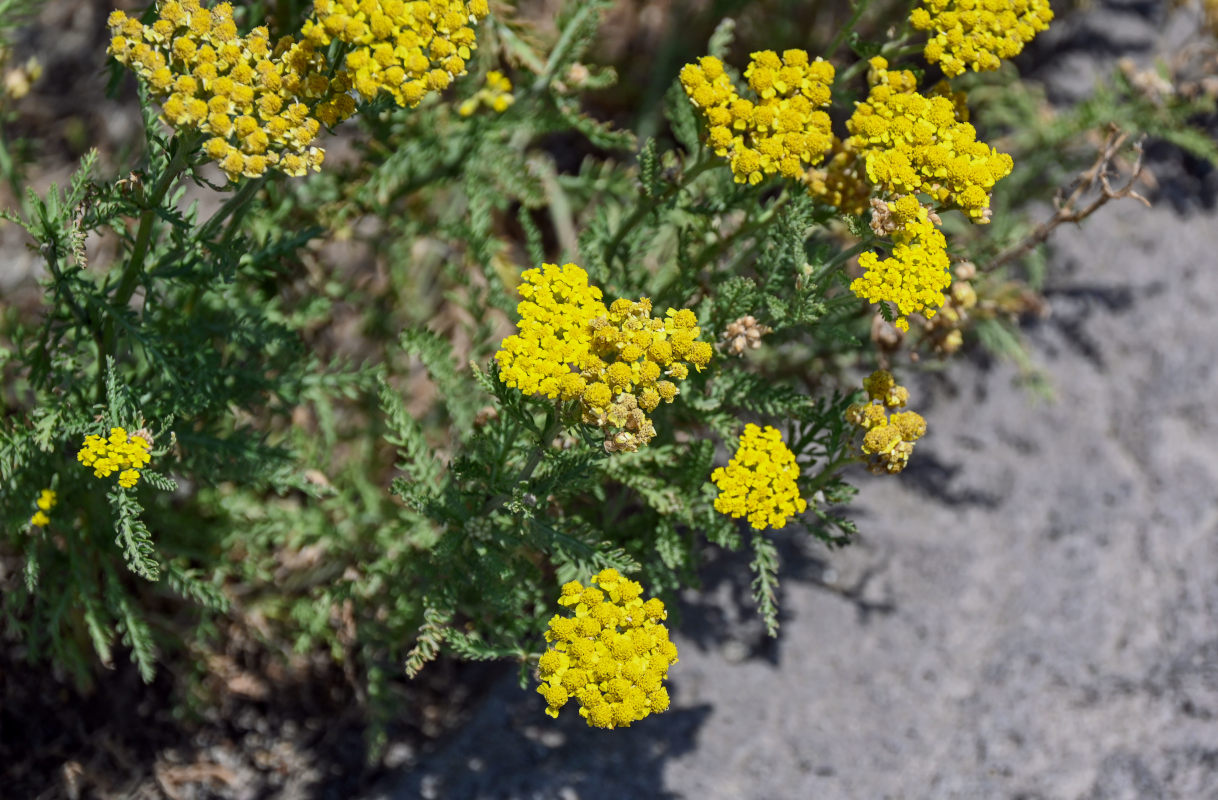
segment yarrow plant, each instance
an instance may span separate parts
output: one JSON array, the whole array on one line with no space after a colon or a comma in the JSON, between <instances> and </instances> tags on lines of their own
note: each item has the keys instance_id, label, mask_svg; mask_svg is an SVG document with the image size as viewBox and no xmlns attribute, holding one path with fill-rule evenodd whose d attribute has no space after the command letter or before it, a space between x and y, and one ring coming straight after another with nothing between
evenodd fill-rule
<instances>
[{"instance_id":1,"label":"yarrow plant","mask_svg":"<svg viewBox=\"0 0 1218 800\"><path fill-rule=\"evenodd\" d=\"M677 651L663 623L667 616L663 602L655 598L643 600L641 584L623 578L615 569L605 569L594 576L587 587L574 580L563 585L558 603L572 611L574 616L554 615L544 636L549 646L539 659L540 693L547 703L546 714L557 718L560 709L573 697L580 704L580 714L591 728L628 727L652 714L666 711L671 701L663 684L670 666L677 662Z\"/></svg>"},{"instance_id":2,"label":"yarrow plant","mask_svg":"<svg viewBox=\"0 0 1218 800\"><path fill-rule=\"evenodd\" d=\"M991 76L972 113L959 85L927 82L919 49L949 77L1010 56L1052 17L1047 6L928 1L907 20L841 21L839 40L798 49L757 27L747 63L732 65L733 23L725 19L688 65L595 64L595 40L610 0L567 2L543 26L484 0L316 0L313 5L163 0L142 12L109 16L112 85L143 134L136 146L87 156L66 186L26 192L29 149L0 136L0 175L21 199L5 216L26 229L43 268L20 293L42 303L0 301L1 603L23 653L59 664L83 685L128 652L146 681L162 659L216 669L211 650L227 630L255 630L269 652L333 656L379 710L399 691L395 663L411 677L439 655L511 661L553 717L573 699L591 727L626 728L670 707L664 682L677 657L664 608L695 579L707 546L749 550L753 597L768 632L778 631L779 536L809 536L831 549L852 542L850 468L893 474L912 467L927 426L890 370L875 371L858 391L853 374L883 366L901 374L969 346L1017 341L1015 320L1037 296L1018 271L1047 233L1026 225L1015 203L1069 182L1082 151L1072 138L1102 118L1128 126L1091 174L1106 189L1136 125L1182 134L1195 107L1171 99L1106 101L1049 124L1026 94L998 105L1009 70ZM42 86L29 69L0 98L6 123ZM323 133L343 123L343 158L325 158ZM1002 152L984 141L992 121L1003 125ZM611 108L601 93L627 71Z\"/></svg>"}]
</instances>

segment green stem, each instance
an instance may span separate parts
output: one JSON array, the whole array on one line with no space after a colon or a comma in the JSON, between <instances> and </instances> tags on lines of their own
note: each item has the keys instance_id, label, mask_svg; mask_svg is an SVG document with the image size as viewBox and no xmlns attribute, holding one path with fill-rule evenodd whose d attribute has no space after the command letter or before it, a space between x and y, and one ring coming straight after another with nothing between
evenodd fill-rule
<instances>
[{"instance_id":1,"label":"green stem","mask_svg":"<svg viewBox=\"0 0 1218 800\"><path fill-rule=\"evenodd\" d=\"M843 467L851 463L857 462L862 460L858 455L850 455L841 457L825 466L810 483L806 491L807 498L811 498L827 484L836 477L836 473Z\"/></svg>"},{"instance_id":2,"label":"green stem","mask_svg":"<svg viewBox=\"0 0 1218 800\"><path fill-rule=\"evenodd\" d=\"M769 207L753 221L743 224L734 231L705 249L699 256L694 266L695 273L720 255L733 243L760 230L769 224L791 197L785 187L782 192Z\"/></svg>"},{"instance_id":3,"label":"green stem","mask_svg":"<svg viewBox=\"0 0 1218 800\"><path fill-rule=\"evenodd\" d=\"M547 413L546 423L536 445L531 453L529 458L512 483L512 488L530 479L546 452L550 448L550 444L562 426L562 418L561 409L556 408ZM488 499L479 512L479 516L486 516L501 507L511 495L507 492L501 492Z\"/></svg>"},{"instance_id":4,"label":"green stem","mask_svg":"<svg viewBox=\"0 0 1218 800\"><path fill-rule=\"evenodd\" d=\"M116 310L127 305L138 286L153 239L153 233L158 211L165 197L181 173L188 166L188 157L197 137L178 135L173 140L171 157L150 195L146 196L130 257L120 277L112 302ZM116 333L115 324L112 316L105 321L101 337L98 358L98 395L99 401L105 398L105 363L107 356L114 356Z\"/></svg>"},{"instance_id":5,"label":"green stem","mask_svg":"<svg viewBox=\"0 0 1218 800\"><path fill-rule=\"evenodd\" d=\"M592 13L598 13L599 9L596 3L585 3L576 13L566 27L551 52L544 69L534 82L530 90L534 94L540 95L545 92L554 78L559 65L565 60L567 52L574 46L577 34L582 26L585 17Z\"/></svg>"},{"instance_id":6,"label":"green stem","mask_svg":"<svg viewBox=\"0 0 1218 800\"><path fill-rule=\"evenodd\" d=\"M643 198L631 214L621 225L605 250L605 264L607 268L612 269L613 260L628 234L662 204L690 185L694 179L714 165L714 159L708 156L704 149L699 157L692 166L683 172L678 182L672 185L656 196Z\"/></svg>"},{"instance_id":7,"label":"green stem","mask_svg":"<svg viewBox=\"0 0 1218 800\"><path fill-rule=\"evenodd\" d=\"M219 228L228 217L235 215L233 219L239 219L238 211L242 211L266 181L265 175L256 179L245 181L241 186L212 216L199 230L198 236L201 241L209 240L217 233ZM226 234L225 239L229 238L231 234Z\"/></svg>"},{"instance_id":8,"label":"green stem","mask_svg":"<svg viewBox=\"0 0 1218 800\"><path fill-rule=\"evenodd\" d=\"M832 272L851 258L874 246L874 239L864 239L855 245L840 252L826 262L814 275L812 279L814 284L818 285Z\"/></svg>"},{"instance_id":9,"label":"green stem","mask_svg":"<svg viewBox=\"0 0 1218 800\"><path fill-rule=\"evenodd\" d=\"M863 14L870 4L871 0L857 0L854 12L848 23L841 27L830 44L826 51L826 57L831 57L849 34L851 33Z\"/></svg>"},{"instance_id":10,"label":"green stem","mask_svg":"<svg viewBox=\"0 0 1218 800\"><path fill-rule=\"evenodd\" d=\"M912 55L922 52L924 45L920 44L906 44L904 40L898 40L885 45L879 54L891 63ZM870 67L869 60L860 59L839 73L835 79L835 86L844 86L856 75Z\"/></svg>"}]
</instances>

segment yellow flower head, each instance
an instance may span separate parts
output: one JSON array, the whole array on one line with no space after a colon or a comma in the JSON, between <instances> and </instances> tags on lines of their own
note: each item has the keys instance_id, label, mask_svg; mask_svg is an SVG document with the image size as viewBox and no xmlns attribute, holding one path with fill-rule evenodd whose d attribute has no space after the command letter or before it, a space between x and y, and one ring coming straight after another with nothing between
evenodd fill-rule
<instances>
[{"instance_id":1,"label":"yellow flower head","mask_svg":"<svg viewBox=\"0 0 1218 800\"><path fill-rule=\"evenodd\" d=\"M948 94L922 95L916 91L913 73L888 69L884 58L872 58L871 89L867 100L858 104L846 125L851 135L845 145L859 154L869 181L890 197L925 194L939 204L959 208L974 222L988 222L990 195L996 182L1009 174L1013 166L1012 158L977 140L974 126L959 118L959 98Z\"/></svg>"},{"instance_id":2,"label":"yellow flower head","mask_svg":"<svg viewBox=\"0 0 1218 800\"><path fill-rule=\"evenodd\" d=\"M313 13L306 21L302 31L303 37L319 49L325 49L335 39L349 45L344 65L354 89L368 102L384 92L402 107L414 107L430 92L446 89L456 76L463 75L476 43L472 24L489 14L487 0L413 0L315 0Z\"/></svg>"},{"instance_id":3,"label":"yellow flower head","mask_svg":"<svg viewBox=\"0 0 1218 800\"><path fill-rule=\"evenodd\" d=\"M355 112L355 101L347 94L351 82L342 70L331 76L322 50L309 41L298 42L287 36L273 45L266 27L258 27L245 36L238 35L230 4L222 2L209 9L201 7L199 0L166 0L158 6L158 20L147 26L115 10L108 21L112 36L109 52L119 61L136 72L162 106L162 119L176 129L195 129L209 137L203 150L234 181L242 177L258 177L273 167L295 177L320 168L325 151L312 145L322 125L333 126Z\"/></svg>"},{"instance_id":4,"label":"yellow flower head","mask_svg":"<svg viewBox=\"0 0 1218 800\"><path fill-rule=\"evenodd\" d=\"M473 115L481 104L489 107L496 113L503 113L515 100L510 79L498 71L491 71L487 74L484 88L480 89L474 96L466 100L459 106L458 113L462 116L467 117Z\"/></svg>"},{"instance_id":5,"label":"yellow flower head","mask_svg":"<svg viewBox=\"0 0 1218 800\"><path fill-rule=\"evenodd\" d=\"M90 435L86 437L76 459L85 466L93 469L95 477L104 478L119 472L118 484L124 488L132 488L138 481L141 470L150 463L151 442L139 433L130 436L125 429L116 427L110 430L110 435L104 438L98 435Z\"/></svg>"},{"instance_id":6,"label":"yellow flower head","mask_svg":"<svg viewBox=\"0 0 1218 800\"><path fill-rule=\"evenodd\" d=\"M578 401L583 422L600 427L605 433L605 447L608 452L634 451L649 442L657 433L648 415L662 402L671 402L680 391L669 378L682 380L688 376L690 364L698 372L707 365L714 351L708 343L697 340L701 332L694 312L669 308L664 318L653 317L650 299L618 299L606 308L599 289L589 284L587 272L572 263L559 267L548 264L524 272L520 292L518 332L504 339L496 356L501 381L528 394L561 401Z\"/></svg>"},{"instance_id":7,"label":"yellow flower head","mask_svg":"<svg viewBox=\"0 0 1218 800\"><path fill-rule=\"evenodd\" d=\"M554 615L545 634L548 647L539 659L540 684L537 690L546 700L546 714L557 719L559 711L573 696L580 705L580 713L590 727L608 728L627 727L651 714L665 712L671 703L663 682L672 663L677 663L677 651L663 622L667 615L660 599L642 599L642 585L624 578L615 569L606 569L597 574L587 588L575 580L563 585L558 603L572 611L573 616Z\"/></svg>"},{"instance_id":8,"label":"yellow flower head","mask_svg":"<svg viewBox=\"0 0 1218 800\"><path fill-rule=\"evenodd\" d=\"M750 525L757 530L784 527L790 517L805 511L807 507L797 485L799 470L794 454L784 443L779 432L771 426L761 428L753 424L747 424L740 438L738 449L728 465L714 470L710 478L720 491L714 502L715 510L735 518L746 517Z\"/></svg>"},{"instance_id":9,"label":"yellow flower head","mask_svg":"<svg viewBox=\"0 0 1218 800\"><path fill-rule=\"evenodd\" d=\"M787 50L781 55L769 50L754 52L744 75L756 101L740 97L719 60L712 56L703 57L698 63L686 65L680 73L680 80L690 100L702 113L708 128L707 143L718 155L728 159L737 182L757 184L767 176L780 175L789 178L801 178L807 166L819 164L833 144L830 119L822 109L829 104L834 67L820 58L810 62L807 52L800 50Z\"/></svg>"},{"instance_id":10,"label":"yellow flower head","mask_svg":"<svg viewBox=\"0 0 1218 800\"><path fill-rule=\"evenodd\" d=\"M926 422L922 416L913 411L897 411L889 415L888 409L903 407L908 399L908 392L903 386L897 385L891 372L879 369L862 382L868 396L868 402L853 405L846 411L845 420L864 432L860 450L868 459L869 469L874 472L898 473L905 468L913 451L915 442L926 433Z\"/></svg>"},{"instance_id":11,"label":"yellow flower head","mask_svg":"<svg viewBox=\"0 0 1218 800\"><path fill-rule=\"evenodd\" d=\"M904 331L909 329L907 315L919 313L931 318L946 300L944 293L951 281L945 236L930 222L926 209L919 206L917 220L894 232L890 257L882 259L876 252L863 252L858 259L865 274L852 282L850 288L855 295L871 303L888 302L897 308L896 326Z\"/></svg>"},{"instance_id":12,"label":"yellow flower head","mask_svg":"<svg viewBox=\"0 0 1218 800\"><path fill-rule=\"evenodd\" d=\"M48 489L42 489L36 502L37 511L30 518L29 524L33 526L44 527L48 525L50 521L47 511L48 512L57 505L57 494L54 490Z\"/></svg>"},{"instance_id":13,"label":"yellow flower head","mask_svg":"<svg viewBox=\"0 0 1218 800\"><path fill-rule=\"evenodd\" d=\"M865 169L853 148L849 143L835 138L828 160L822 167L808 171L805 178L810 194L818 200L836 207L846 214L860 216L865 213L872 186L867 179Z\"/></svg>"},{"instance_id":14,"label":"yellow flower head","mask_svg":"<svg viewBox=\"0 0 1218 800\"><path fill-rule=\"evenodd\" d=\"M1047 29L1054 16L1048 0L922 0L921 5L911 11L910 21L914 29L931 32L923 54L929 63L938 63L947 77L954 77L969 69L980 71L999 69L1001 59L1013 59L1038 33Z\"/></svg>"}]
</instances>

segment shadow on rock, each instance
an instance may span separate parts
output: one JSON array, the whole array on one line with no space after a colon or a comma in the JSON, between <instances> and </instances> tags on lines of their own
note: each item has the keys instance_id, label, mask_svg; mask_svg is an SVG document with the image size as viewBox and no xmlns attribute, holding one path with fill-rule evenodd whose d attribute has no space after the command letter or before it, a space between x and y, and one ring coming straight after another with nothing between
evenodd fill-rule
<instances>
[{"instance_id":1,"label":"shadow on rock","mask_svg":"<svg viewBox=\"0 0 1218 800\"><path fill-rule=\"evenodd\" d=\"M624 797L677 798L663 789L665 760L693 751L698 732L713 710L708 706L672 710L634 724L629 731L590 729L571 704L556 721L544 716L544 701L533 691L519 689L515 675L505 675L467 725L436 754L382 788L377 800L437 799L488 800L503 798L613 800Z\"/></svg>"}]
</instances>

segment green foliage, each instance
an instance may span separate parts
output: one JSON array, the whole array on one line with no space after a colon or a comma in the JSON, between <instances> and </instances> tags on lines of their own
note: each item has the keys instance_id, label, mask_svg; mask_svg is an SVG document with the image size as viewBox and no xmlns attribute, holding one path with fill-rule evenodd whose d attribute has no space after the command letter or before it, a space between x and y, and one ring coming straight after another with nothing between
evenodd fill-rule
<instances>
[{"instance_id":1,"label":"green foliage","mask_svg":"<svg viewBox=\"0 0 1218 800\"><path fill-rule=\"evenodd\" d=\"M615 80L614 69L591 64L608 0L564 3L547 45L527 22L495 16L483 22L470 74L413 110L367 103L347 125L348 156L301 180L275 176L216 186L193 133L167 136L154 103L140 96L145 143L142 159L107 175L96 152L87 153L65 186L37 192L20 182L20 164L4 170L24 198L3 216L24 228L41 264L41 302L33 314L0 301L0 556L15 567L0 603L9 635L80 681L127 655L150 681L158 660L201 648L201 626L254 620L269 650L327 653L366 680L372 709L383 703L397 674L412 677L442 654L534 665L561 584L613 567L668 601L696 581L703 548L748 549L756 607L771 636L778 632L780 559L772 538L716 511L710 476L747 422L773 423L796 456L807 510L791 526L830 547L847 545L855 532L843 470L858 460L858 431L844 421L858 378L879 358L870 336L875 314L892 321L892 309L869 307L849 292L853 257L880 244L866 221L817 202L798 181L736 184L724 160L702 145L703 125L675 77L643 117L665 123L644 138L608 122L596 97ZM575 405L526 396L501 382L493 355L518 318L516 286L523 268L571 260L585 267L608 301L649 297L659 318L669 309L692 309L716 357L652 414L658 435L637 453L606 453L604 435ZM953 247L979 260L1018 243L1031 227L1013 197L1046 197L1085 160L1084 135L1112 123L1215 159L1214 143L1189 126L1201 105L1151 103L1120 79L1071 111L1030 126L1042 101L1005 72L972 85L983 125L1007 132L1018 168L998 189L994 225L952 236ZM153 460L132 489L98 476L75 460L85 438L145 428ZM993 351L1021 357L1013 313L978 314L965 330ZM506 111L456 112L492 69L508 70L516 88ZM733 351L726 330L747 316L766 333L760 350ZM718 24L705 52L728 58L736 29L730 18ZM45 527L30 523L40 491L59 496ZM886 46L843 31L840 41L864 56ZM1001 299L998 278L976 284L994 309ZM0 2L0 33L21 4ZM912 334L909 346L942 355ZM383 716L371 744L383 743Z\"/></svg>"}]
</instances>

